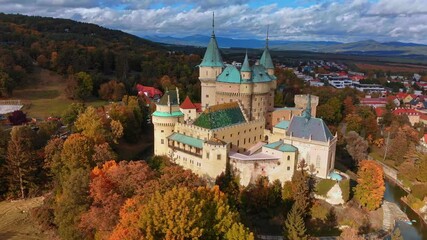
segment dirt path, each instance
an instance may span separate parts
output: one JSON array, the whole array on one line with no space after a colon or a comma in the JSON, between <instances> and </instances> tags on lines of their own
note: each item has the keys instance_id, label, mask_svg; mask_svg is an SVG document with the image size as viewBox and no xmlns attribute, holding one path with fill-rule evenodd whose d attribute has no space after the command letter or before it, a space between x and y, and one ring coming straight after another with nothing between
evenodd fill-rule
<instances>
[{"instance_id":1,"label":"dirt path","mask_svg":"<svg viewBox=\"0 0 427 240\"><path fill-rule=\"evenodd\" d=\"M41 205L43 201L43 197L38 197L29 199L14 201L4 201L0 202L0 240L37 240L48 239L46 235L41 232L34 222L30 219L29 210L33 208Z\"/></svg>"}]
</instances>

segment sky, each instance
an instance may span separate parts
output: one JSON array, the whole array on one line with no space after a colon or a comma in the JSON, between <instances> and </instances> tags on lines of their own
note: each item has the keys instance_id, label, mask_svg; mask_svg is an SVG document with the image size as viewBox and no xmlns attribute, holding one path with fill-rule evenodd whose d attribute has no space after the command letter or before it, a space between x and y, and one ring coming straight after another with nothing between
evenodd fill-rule
<instances>
[{"instance_id":1,"label":"sky","mask_svg":"<svg viewBox=\"0 0 427 240\"><path fill-rule=\"evenodd\" d=\"M427 0L272 0L119 0L0 0L0 12L63 18L92 23L108 28L121 30L139 36L151 35L180 37L198 34L209 36L212 30L212 12L215 12L215 32L217 36L236 38L264 39L268 25L271 40L331 41L350 42L370 39L384 42L397 41L427 44Z\"/></svg>"}]
</instances>

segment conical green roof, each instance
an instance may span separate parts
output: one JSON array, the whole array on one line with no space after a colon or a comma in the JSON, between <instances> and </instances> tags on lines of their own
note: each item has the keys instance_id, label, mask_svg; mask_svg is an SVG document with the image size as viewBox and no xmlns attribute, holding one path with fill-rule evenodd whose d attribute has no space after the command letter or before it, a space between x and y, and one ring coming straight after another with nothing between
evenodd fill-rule
<instances>
[{"instance_id":1,"label":"conical green roof","mask_svg":"<svg viewBox=\"0 0 427 240\"><path fill-rule=\"evenodd\" d=\"M260 60L260 64L264 66L267 69L274 69L274 67L271 56L269 51L268 46L266 46Z\"/></svg>"},{"instance_id":2,"label":"conical green roof","mask_svg":"<svg viewBox=\"0 0 427 240\"><path fill-rule=\"evenodd\" d=\"M249 63L247 52L246 53L245 58L241 68L241 72L251 72L251 69Z\"/></svg>"},{"instance_id":3,"label":"conical green roof","mask_svg":"<svg viewBox=\"0 0 427 240\"><path fill-rule=\"evenodd\" d=\"M211 38L206 50L205 54L201 63L199 66L204 67L224 67L224 65L218 46L216 39L214 34L212 34Z\"/></svg>"}]
</instances>

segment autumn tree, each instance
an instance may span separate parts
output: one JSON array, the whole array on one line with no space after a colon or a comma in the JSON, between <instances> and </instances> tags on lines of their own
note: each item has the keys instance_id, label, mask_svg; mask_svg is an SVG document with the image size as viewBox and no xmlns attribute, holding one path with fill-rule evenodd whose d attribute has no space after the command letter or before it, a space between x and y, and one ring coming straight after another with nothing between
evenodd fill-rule
<instances>
[{"instance_id":1,"label":"autumn tree","mask_svg":"<svg viewBox=\"0 0 427 240\"><path fill-rule=\"evenodd\" d=\"M287 215L284 225L285 234L285 238L291 240L307 240L308 236L306 232L306 228L303 216L302 209L300 208L295 204Z\"/></svg>"},{"instance_id":2,"label":"autumn tree","mask_svg":"<svg viewBox=\"0 0 427 240\"><path fill-rule=\"evenodd\" d=\"M101 99L108 100L117 101L121 100L126 93L126 89L124 84L120 82L120 83L114 80L112 80L108 82L101 85L99 91L99 95Z\"/></svg>"},{"instance_id":3,"label":"autumn tree","mask_svg":"<svg viewBox=\"0 0 427 240\"><path fill-rule=\"evenodd\" d=\"M377 209L381 204L385 190L384 175L383 169L379 164L372 160L362 160L359 164L359 168L357 174L357 185L354 191L354 196L357 202L362 206L371 211Z\"/></svg>"},{"instance_id":4,"label":"autumn tree","mask_svg":"<svg viewBox=\"0 0 427 240\"><path fill-rule=\"evenodd\" d=\"M357 229L350 227L349 228L345 228L343 229L339 238L341 240L365 240L365 238L364 237L359 235Z\"/></svg>"},{"instance_id":5,"label":"autumn tree","mask_svg":"<svg viewBox=\"0 0 427 240\"><path fill-rule=\"evenodd\" d=\"M35 176L34 176L37 164L35 160L35 153L32 144L32 138L34 138L34 133L30 127L24 126L19 127L13 127L10 135L10 139L7 150L6 168L9 176L9 190L14 193L19 193L20 198L25 198L26 194L34 180Z\"/></svg>"},{"instance_id":6,"label":"autumn tree","mask_svg":"<svg viewBox=\"0 0 427 240\"><path fill-rule=\"evenodd\" d=\"M242 225L239 220L238 213L232 210L227 203L226 196L216 187L211 189L203 187L197 189L179 188L176 187L162 194L156 192L145 204L141 204L138 208L138 214L137 229L131 230L130 231L119 227L113 232L111 239L118 239L124 237L129 238L129 233L135 234L138 238L153 239L231 239L254 239L253 234Z\"/></svg>"},{"instance_id":7,"label":"autumn tree","mask_svg":"<svg viewBox=\"0 0 427 240\"><path fill-rule=\"evenodd\" d=\"M19 110L12 112L8 117L8 119L11 124L15 126L24 124L25 123L28 121L26 114L20 110Z\"/></svg>"},{"instance_id":8,"label":"autumn tree","mask_svg":"<svg viewBox=\"0 0 427 240\"><path fill-rule=\"evenodd\" d=\"M79 131L85 136L91 139L97 143L102 143L108 140L110 136L108 130L104 127L104 123L102 118L95 108L90 106L82 113L78 117L75 123L75 126L78 132Z\"/></svg>"},{"instance_id":9,"label":"autumn tree","mask_svg":"<svg viewBox=\"0 0 427 240\"><path fill-rule=\"evenodd\" d=\"M88 212L84 213L82 217L82 221L79 227L89 233L95 232L95 239L107 239L118 222L119 218L119 211L121 206L125 203L126 199L130 198L136 195L144 195L144 185L155 177L154 173L144 161L136 161L128 162L124 161L117 163L114 161L109 161L104 163L101 167L96 167L91 171L90 194L93 201Z\"/></svg>"},{"instance_id":10,"label":"autumn tree","mask_svg":"<svg viewBox=\"0 0 427 240\"><path fill-rule=\"evenodd\" d=\"M58 232L62 239L84 239L83 233L79 230L78 225L80 224L81 214L89 208L90 200L88 193L90 180L89 175L90 171L95 165L92 159L94 144L90 139L80 134L71 134L63 144L60 159L55 158L60 163L55 163L52 174L54 174L54 179L58 180L55 190L56 194L56 199L54 209L55 219L55 223L58 227Z\"/></svg>"},{"instance_id":11,"label":"autumn tree","mask_svg":"<svg viewBox=\"0 0 427 240\"><path fill-rule=\"evenodd\" d=\"M346 148L351 157L358 163L360 161L367 158L368 153L367 151L369 146L367 141L362 138L359 134L353 131L351 131L346 135L345 139L347 143Z\"/></svg>"},{"instance_id":12,"label":"autumn tree","mask_svg":"<svg viewBox=\"0 0 427 240\"><path fill-rule=\"evenodd\" d=\"M84 100L91 96L93 88L93 83L92 78L88 73L84 72L78 72L69 78L67 82L67 86L65 91L68 97L72 99L83 100Z\"/></svg>"},{"instance_id":13,"label":"autumn tree","mask_svg":"<svg viewBox=\"0 0 427 240\"><path fill-rule=\"evenodd\" d=\"M68 125L69 124L73 124L76 120L79 114L85 111L85 107L83 103L71 103L67 108L62 115L61 120L64 124Z\"/></svg>"},{"instance_id":14,"label":"autumn tree","mask_svg":"<svg viewBox=\"0 0 427 240\"><path fill-rule=\"evenodd\" d=\"M353 98L351 96L347 96L344 100L343 102L344 108L344 116L348 116L349 114L353 114L355 112L356 108L354 105Z\"/></svg>"}]
</instances>

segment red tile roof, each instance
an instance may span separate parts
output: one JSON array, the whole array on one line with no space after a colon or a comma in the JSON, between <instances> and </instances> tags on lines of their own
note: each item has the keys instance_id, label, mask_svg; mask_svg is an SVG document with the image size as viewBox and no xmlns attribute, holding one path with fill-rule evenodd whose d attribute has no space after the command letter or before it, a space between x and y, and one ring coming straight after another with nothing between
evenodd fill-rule
<instances>
[{"instance_id":1,"label":"red tile roof","mask_svg":"<svg viewBox=\"0 0 427 240\"><path fill-rule=\"evenodd\" d=\"M393 114L398 115L420 115L422 114L414 109L408 108L396 108L393 112Z\"/></svg>"},{"instance_id":2,"label":"red tile roof","mask_svg":"<svg viewBox=\"0 0 427 240\"><path fill-rule=\"evenodd\" d=\"M136 88L137 88L139 96L143 94L151 98L152 98L156 95L159 95L160 98L163 94L160 90L153 87L146 86L140 85L142 84L137 84Z\"/></svg>"},{"instance_id":3,"label":"red tile roof","mask_svg":"<svg viewBox=\"0 0 427 240\"><path fill-rule=\"evenodd\" d=\"M376 116L378 117L382 117L386 111L386 110L385 108L377 107L379 108L375 108Z\"/></svg>"},{"instance_id":4,"label":"red tile roof","mask_svg":"<svg viewBox=\"0 0 427 240\"><path fill-rule=\"evenodd\" d=\"M180 106L180 108L185 109L196 109L197 107L196 108L195 103L194 105L188 96L187 96Z\"/></svg>"}]
</instances>

